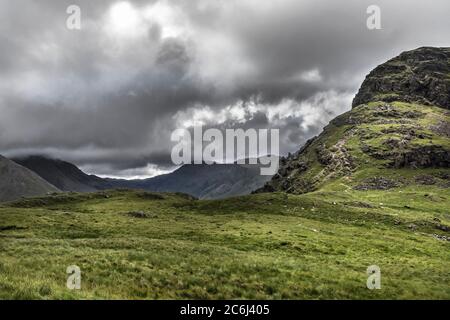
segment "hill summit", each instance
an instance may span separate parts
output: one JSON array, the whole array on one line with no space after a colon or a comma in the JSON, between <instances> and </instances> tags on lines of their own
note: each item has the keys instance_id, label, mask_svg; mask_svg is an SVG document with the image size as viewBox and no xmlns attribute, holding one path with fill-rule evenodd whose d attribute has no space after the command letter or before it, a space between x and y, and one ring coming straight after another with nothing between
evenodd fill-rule
<instances>
[{"instance_id":1,"label":"hill summit","mask_svg":"<svg viewBox=\"0 0 450 320\"><path fill-rule=\"evenodd\" d=\"M434 184L448 188L450 184L450 87L450 48L435 48L425 47L403 53L376 68L367 76L353 102L352 110L339 116L330 122L319 136L312 138L296 153L280 160L280 170L259 192L282 191L299 194L316 190L327 186L336 190L351 188L360 190L379 189L384 190L403 185L422 184Z\"/></svg>"},{"instance_id":2,"label":"hill summit","mask_svg":"<svg viewBox=\"0 0 450 320\"><path fill-rule=\"evenodd\" d=\"M57 159L53 159L45 156L35 155L30 156L11 159L20 165L29 169L37 174L42 178L62 191L83 192L89 192L111 188L115 186L103 179L94 175L89 175L83 172L73 164L68 162Z\"/></svg>"},{"instance_id":3,"label":"hill summit","mask_svg":"<svg viewBox=\"0 0 450 320\"><path fill-rule=\"evenodd\" d=\"M373 101L383 101L387 102L400 101L439 106L450 110L450 48L441 48L423 47L418 49L405 52L381 65L376 68L367 76L353 102L353 107Z\"/></svg>"},{"instance_id":4,"label":"hill summit","mask_svg":"<svg viewBox=\"0 0 450 320\"><path fill-rule=\"evenodd\" d=\"M51 192L58 192L59 190L55 187L30 170L10 160L0 156L0 202L16 200L22 197L41 196Z\"/></svg>"}]
</instances>

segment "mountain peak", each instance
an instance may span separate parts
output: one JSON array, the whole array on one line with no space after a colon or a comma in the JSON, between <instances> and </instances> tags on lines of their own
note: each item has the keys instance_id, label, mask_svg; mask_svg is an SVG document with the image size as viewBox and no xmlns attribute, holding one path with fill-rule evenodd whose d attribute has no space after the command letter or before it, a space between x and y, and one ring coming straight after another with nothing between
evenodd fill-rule
<instances>
[{"instance_id":1,"label":"mountain peak","mask_svg":"<svg viewBox=\"0 0 450 320\"><path fill-rule=\"evenodd\" d=\"M383 190L399 184L414 185L424 183L424 178L431 183L444 187L450 186L450 79L450 49L425 47L403 53L376 68L368 75L354 101L352 110L339 116L330 122L319 136L310 140L296 153L280 160L280 170L259 192L270 191L286 191L292 193L304 193L324 188L365 190L372 189Z\"/></svg>"},{"instance_id":2,"label":"mountain peak","mask_svg":"<svg viewBox=\"0 0 450 320\"><path fill-rule=\"evenodd\" d=\"M29 156L14 158L13 161L31 170L50 183L63 191L77 191L84 192L97 191L95 190L106 188L107 186L103 187L104 181L96 176L91 176L86 174L73 164L62 160L50 158L50 157L42 155L29 155Z\"/></svg>"},{"instance_id":3,"label":"mountain peak","mask_svg":"<svg viewBox=\"0 0 450 320\"><path fill-rule=\"evenodd\" d=\"M0 155L0 202L5 201L9 201L18 199L22 197L41 196L51 192L58 192L57 188L46 181L30 170Z\"/></svg>"},{"instance_id":4,"label":"mountain peak","mask_svg":"<svg viewBox=\"0 0 450 320\"><path fill-rule=\"evenodd\" d=\"M353 102L353 107L373 101L383 101L388 102L399 101L429 105L434 105L448 109L450 109L450 48L421 47L417 49L401 53L400 55L378 66L367 76Z\"/></svg>"}]
</instances>

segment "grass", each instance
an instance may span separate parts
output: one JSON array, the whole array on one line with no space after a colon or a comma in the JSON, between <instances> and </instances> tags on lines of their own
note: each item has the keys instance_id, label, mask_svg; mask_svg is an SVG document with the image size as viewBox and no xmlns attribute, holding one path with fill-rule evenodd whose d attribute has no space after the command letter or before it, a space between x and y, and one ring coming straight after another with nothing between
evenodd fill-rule
<instances>
[{"instance_id":1,"label":"grass","mask_svg":"<svg viewBox=\"0 0 450 320\"><path fill-rule=\"evenodd\" d=\"M432 234L445 235L444 231L435 228L434 218L439 218L442 224L450 226L449 191L435 186L397 188L390 191L356 191L346 186L346 192L334 190L346 180L339 180L320 191L303 195L289 195L281 193L251 195L223 200L196 201L177 194L158 194L121 190L89 194L65 194L42 198L23 200L0 207L0 299L7 299L417 299L450 299L450 242L438 239ZM66 289L66 267L75 264L82 269L82 290ZM373 263L381 267L382 290L366 289L366 268ZM147 212L147 218L138 218L128 215L131 210ZM416 226L413 230L407 226L412 223Z\"/></svg>"},{"instance_id":2,"label":"grass","mask_svg":"<svg viewBox=\"0 0 450 320\"><path fill-rule=\"evenodd\" d=\"M335 119L300 157L308 166L306 171L293 169L288 183L295 190L314 189L318 191L298 195L282 193L258 194L221 200L195 200L182 194L162 194L122 190L83 194L67 193L40 198L26 199L0 206L0 299L450 299L450 232L445 230L450 226L450 192L447 168L391 168L389 152L394 151L400 154L420 146L438 146L448 151L450 139L432 129L441 121L450 121L447 111L437 107L393 102L389 110L383 109L384 103L375 102L359 106ZM397 187L387 190L358 191L354 188L373 176L400 182ZM66 268L71 265L80 266L82 273L82 290L68 290ZM366 289L367 269L371 264L381 267L382 290ZM318 147L338 156L326 166L319 162ZM398 148L387 145L387 139L407 139L409 143ZM339 167L345 157L351 158L354 166L346 172ZM371 149L386 154L386 158L374 158ZM415 134L408 138L408 129L414 130Z\"/></svg>"},{"instance_id":3,"label":"grass","mask_svg":"<svg viewBox=\"0 0 450 320\"><path fill-rule=\"evenodd\" d=\"M442 123L450 122L450 116L447 110L434 106L429 106L411 103L399 102L386 103L378 101L360 105L334 119L300 156L295 161L305 163L308 169L300 172L293 170L289 171L289 178L285 178L272 182L276 190L286 190L292 193L303 193L324 188L330 185L340 185L340 177L348 175L339 165L345 162L342 153L342 149L336 148L339 144L345 148L347 160L352 162L353 167L348 168L354 177L369 172L373 174L388 175L393 171L388 168L397 165L405 155L419 154L433 150L444 152L450 151L450 138L443 133L438 131L435 127ZM320 163L317 152L320 148L336 159L327 163ZM398 172L408 173L398 168ZM285 189L283 185L288 185L289 189ZM411 170L415 175L417 171Z\"/></svg>"}]
</instances>

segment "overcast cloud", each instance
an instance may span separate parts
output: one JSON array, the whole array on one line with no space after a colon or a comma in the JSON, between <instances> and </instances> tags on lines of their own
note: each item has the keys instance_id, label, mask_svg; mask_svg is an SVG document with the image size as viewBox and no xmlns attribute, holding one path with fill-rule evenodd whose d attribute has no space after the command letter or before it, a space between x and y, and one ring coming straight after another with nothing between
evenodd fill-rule
<instances>
[{"instance_id":1,"label":"overcast cloud","mask_svg":"<svg viewBox=\"0 0 450 320\"><path fill-rule=\"evenodd\" d=\"M423 46L450 46L449 0L387 0L380 1L350 0L279 0L275 1L249 0L129 1L0 0L0 153L7 156L31 154L45 154L73 162L90 172L106 176L143 177L170 170L171 133L175 128L188 127L194 123L223 128L280 128L281 153L294 152L309 138L317 134L335 116L350 109L352 99L365 76L372 68L403 51ZM382 30L367 30L366 25L366 9L371 3L381 6ZM81 7L82 30L70 30L66 28L67 8L71 3Z\"/></svg>"}]
</instances>

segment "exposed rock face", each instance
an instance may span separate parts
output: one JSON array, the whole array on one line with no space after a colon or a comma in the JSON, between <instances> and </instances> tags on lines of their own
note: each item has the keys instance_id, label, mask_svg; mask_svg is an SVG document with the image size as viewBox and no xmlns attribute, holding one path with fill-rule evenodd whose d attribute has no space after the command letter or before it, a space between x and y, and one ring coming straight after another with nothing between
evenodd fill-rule
<instances>
[{"instance_id":1,"label":"exposed rock face","mask_svg":"<svg viewBox=\"0 0 450 320\"><path fill-rule=\"evenodd\" d=\"M365 180L360 184L354 187L355 190L386 190L400 186L403 183L388 178L382 177L374 177Z\"/></svg>"},{"instance_id":2,"label":"exposed rock face","mask_svg":"<svg viewBox=\"0 0 450 320\"><path fill-rule=\"evenodd\" d=\"M398 153L395 158L392 162L391 165L396 168L402 168L406 167L413 168L450 168L450 150L446 150L441 146L425 146L409 150L403 153Z\"/></svg>"},{"instance_id":3,"label":"exposed rock face","mask_svg":"<svg viewBox=\"0 0 450 320\"><path fill-rule=\"evenodd\" d=\"M353 107L372 101L387 101L385 102L397 101L414 102L423 104L434 105L450 109L450 48L436 48L424 47L416 50L404 52L396 58L392 59L376 68L367 76L353 102Z\"/></svg>"},{"instance_id":4,"label":"exposed rock face","mask_svg":"<svg viewBox=\"0 0 450 320\"><path fill-rule=\"evenodd\" d=\"M321 134L308 142L296 153L280 160L280 171L263 187L255 192L283 191L296 194L305 193L319 189L329 182L340 180L336 185L363 191L374 190L386 190L404 185L431 183L431 179L426 180L410 178L423 173L422 169L434 170L438 169L450 175L450 110L450 74L450 48L421 48L406 52L378 67L368 75L354 100L352 110L335 118L326 126ZM443 179L434 181L440 186L447 187L449 182ZM401 176L406 170L413 170L412 174Z\"/></svg>"}]
</instances>

